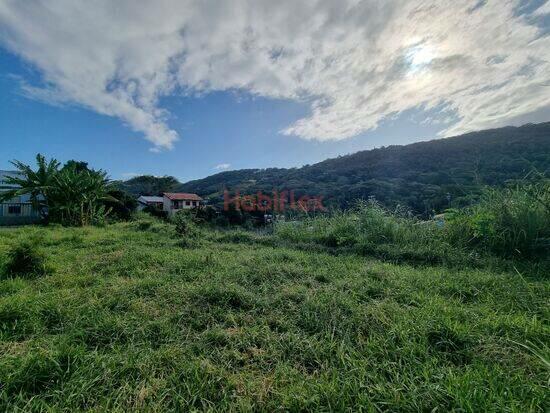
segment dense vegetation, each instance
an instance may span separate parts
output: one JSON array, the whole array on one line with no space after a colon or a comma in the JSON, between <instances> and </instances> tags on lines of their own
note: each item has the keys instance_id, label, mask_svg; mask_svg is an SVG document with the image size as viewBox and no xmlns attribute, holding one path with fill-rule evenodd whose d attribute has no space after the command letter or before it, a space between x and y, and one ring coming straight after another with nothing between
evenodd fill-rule
<instances>
[{"instance_id":1,"label":"dense vegetation","mask_svg":"<svg viewBox=\"0 0 550 413\"><path fill-rule=\"evenodd\" d=\"M477 199L485 186L501 186L516 179L522 179L532 171L547 173L550 167L550 123L524 125L520 127L509 127L472 133L456 137L402 146L392 146L357 153L298 168L286 169L252 169L223 172L206 178L182 184L179 189L211 198L214 203L220 203L224 187L232 193L238 189L241 194L261 192L269 194L274 190L294 190L297 196L304 194L324 197L328 205L350 208L357 199L373 197L387 207L405 206L417 213L428 215L434 211L439 212L450 207L462 207Z\"/></svg>"},{"instance_id":2,"label":"dense vegetation","mask_svg":"<svg viewBox=\"0 0 550 413\"><path fill-rule=\"evenodd\" d=\"M296 221L279 223L275 229L278 236L296 243L314 243L328 247L350 249L355 252L387 259L420 263L445 263L451 265L461 265L486 259L490 255L511 259L525 259L548 258L550 251L550 180L544 179L536 183L525 184L500 190L486 189L482 194L480 203L458 210L451 210L438 220L422 221L410 215L409 211L401 209L389 211L374 201L360 202L352 210L307 218Z\"/></svg>"},{"instance_id":3,"label":"dense vegetation","mask_svg":"<svg viewBox=\"0 0 550 413\"><path fill-rule=\"evenodd\" d=\"M118 187L123 190L136 197L143 195L154 195L152 196L160 195L165 192L176 192L182 184L175 178L170 176L158 177L147 175L143 175L132 178L126 181L121 181L117 182Z\"/></svg>"},{"instance_id":4,"label":"dense vegetation","mask_svg":"<svg viewBox=\"0 0 550 413\"><path fill-rule=\"evenodd\" d=\"M128 217L136 205L135 201L113 186L104 171L89 169L86 162L69 161L62 167L56 159L48 160L39 153L36 157L36 169L19 161L12 162L21 176L6 177L6 183L17 189L10 189L0 193L0 202L23 195L29 195L34 208L39 211L45 221L57 222L66 225L75 225L80 226L104 223L110 213L114 211L112 215L118 218Z\"/></svg>"},{"instance_id":5,"label":"dense vegetation","mask_svg":"<svg viewBox=\"0 0 550 413\"><path fill-rule=\"evenodd\" d=\"M140 214L133 221L98 227L32 227L0 230L0 411L131 410L169 411L212 410L217 411L333 410L398 411L491 411L544 412L548 404L548 280L539 260L506 261L493 256L490 244L480 249L479 259L469 259L468 250L448 247L429 256L447 258L419 262L407 252L414 239L400 239L408 231L416 231L420 252L427 241L425 230L435 234L438 228L424 229L373 205L367 205L356 212L294 224L289 222L275 228L275 233L216 230L181 213L173 224ZM353 248L355 238L365 245L383 245L391 254Z\"/></svg>"}]
</instances>

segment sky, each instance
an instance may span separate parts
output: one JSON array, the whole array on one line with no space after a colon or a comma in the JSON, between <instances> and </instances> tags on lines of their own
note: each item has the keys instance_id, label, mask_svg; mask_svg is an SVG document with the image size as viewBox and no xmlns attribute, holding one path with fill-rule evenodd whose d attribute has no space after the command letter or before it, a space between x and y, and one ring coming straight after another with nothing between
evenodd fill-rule
<instances>
[{"instance_id":1,"label":"sky","mask_svg":"<svg viewBox=\"0 0 550 413\"><path fill-rule=\"evenodd\" d=\"M86 160L92 167L106 169L113 179L126 179L139 174L172 175L184 182L233 168L296 167L364 149L451 136L475 130L550 120L550 0L477 0L471 1L413 0L233 0L227 3L214 0L99 0L87 3L68 0L0 0L0 169L9 169L12 158L31 164L37 152L64 161L71 159Z\"/></svg>"}]
</instances>

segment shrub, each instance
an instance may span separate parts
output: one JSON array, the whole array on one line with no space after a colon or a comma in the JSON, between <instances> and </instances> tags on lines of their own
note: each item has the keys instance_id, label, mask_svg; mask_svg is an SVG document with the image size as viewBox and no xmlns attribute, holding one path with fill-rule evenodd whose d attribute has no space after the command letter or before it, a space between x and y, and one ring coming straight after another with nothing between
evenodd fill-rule
<instances>
[{"instance_id":1,"label":"shrub","mask_svg":"<svg viewBox=\"0 0 550 413\"><path fill-rule=\"evenodd\" d=\"M131 219L132 215L136 209L138 205L137 200L130 194L122 190L118 189L113 189L109 191L109 197L107 200L103 201L107 209L110 209L111 211L109 216L110 220L121 221L127 221Z\"/></svg>"},{"instance_id":2,"label":"shrub","mask_svg":"<svg viewBox=\"0 0 550 413\"><path fill-rule=\"evenodd\" d=\"M184 248L191 248L200 245L200 237L199 237L201 233L198 227L193 218L195 218L192 211L179 210L171 219L172 223L175 225L175 229L176 233L180 238L179 245Z\"/></svg>"},{"instance_id":3,"label":"shrub","mask_svg":"<svg viewBox=\"0 0 550 413\"><path fill-rule=\"evenodd\" d=\"M130 227L138 231L145 231L157 233L168 232L171 230L171 226L169 224L162 220L152 216L144 212L138 212L133 215Z\"/></svg>"},{"instance_id":4,"label":"shrub","mask_svg":"<svg viewBox=\"0 0 550 413\"><path fill-rule=\"evenodd\" d=\"M194 238L197 234L198 230L192 216L188 211L181 210L176 212L172 218L172 221L175 225L175 229L177 234L181 236L189 237Z\"/></svg>"},{"instance_id":5,"label":"shrub","mask_svg":"<svg viewBox=\"0 0 550 413\"><path fill-rule=\"evenodd\" d=\"M249 231L239 230L234 231L224 232L218 236L216 240L219 242L227 242L240 244L241 243L253 243L255 239L254 234Z\"/></svg>"},{"instance_id":6,"label":"shrub","mask_svg":"<svg viewBox=\"0 0 550 413\"><path fill-rule=\"evenodd\" d=\"M219 215L214 221L214 225L220 227L226 227L230 225L228 218L224 215Z\"/></svg>"},{"instance_id":7,"label":"shrub","mask_svg":"<svg viewBox=\"0 0 550 413\"><path fill-rule=\"evenodd\" d=\"M153 216L158 218L167 219L169 214L165 211L156 207L149 205L145 207L143 211Z\"/></svg>"},{"instance_id":8,"label":"shrub","mask_svg":"<svg viewBox=\"0 0 550 413\"><path fill-rule=\"evenodd\" d=\"M546 253L550 244L550 180L544 180L537 182L517 185L513 187L500 190L489 188L484 191L479 203L467 209L450 211L447 216L446 234L450 241L457 245L465 245L471 247L481 248L504 257L532 257Z\"/></svg>"},{"instance_id":9,"label":"shrub","mask_svg":"<svg viewBox=\"0 0 550 413\"><path fill-rule=\"evenodd\" d=\"M11 276L20 276L33 277L46 275L49 271L44 253L39 248L36 240L21 240L12 245L7 254L7 261L4 270L6 275Z\"/></svg>"},{"instance_id":10,"label":"shrub","mask_svg":"<svg viewBox=\"0 0 550 413\"><path fill-rule=\"evenodd\" d=\"M197 208L193 211L194 215L194 221L198 223L202 223L206 222L210 223L215 222L218 217L218 214L215 208L209 205L202 206Z\"/></svg>"}]
</instances>

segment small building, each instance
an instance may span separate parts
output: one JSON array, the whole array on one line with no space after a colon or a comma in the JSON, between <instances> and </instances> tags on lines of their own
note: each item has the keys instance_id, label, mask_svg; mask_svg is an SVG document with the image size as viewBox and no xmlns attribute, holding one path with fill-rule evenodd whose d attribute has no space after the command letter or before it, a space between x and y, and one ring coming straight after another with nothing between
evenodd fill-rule
<instances>
[{"instance_id":1,"label":"small building","mask_svg":"<svg viewBox=\"0 0 550 413\"><path fill-rule=\"evenodd\" d=\"M141 211L148 207L154 208L159 210L163 210L164 200L164 198L159 196L144 196L142 195L137 199L138 203L138 208L137 206L138 211Z\"/></svg>"},{"instance_id":2,"label":"small building","mask_svg":"<svg viewBox=\"0 0 550 413\"><path fill-rule=\"evenodd\" d=\"M171 215L182 209L189 209L199 207L203 199L196 194L188 193L163 193L163 210Z\"/></svg>"},{"instance_id":3,"label":"small building","mask_svg":"<svg viewBox=\"0 0 550 413\"><path fill-rule=\"evenodd\" d=\"M39 222L41 219L39 212L34 209L31 202L29 193L4 201L0 202L0 225L15 225L30 224ZM22 174L16 171L0 171L0 193L10 190L17 189L17 187L9 183L6 178L11 177L22 177Z\"/></svg>"}]
</instances>

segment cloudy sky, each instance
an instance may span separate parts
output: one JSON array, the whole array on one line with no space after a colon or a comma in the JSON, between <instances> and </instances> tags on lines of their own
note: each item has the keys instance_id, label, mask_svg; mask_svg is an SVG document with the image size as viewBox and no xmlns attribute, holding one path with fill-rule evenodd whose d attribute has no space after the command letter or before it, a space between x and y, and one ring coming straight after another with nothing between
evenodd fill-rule
<instances>
[{"instance_id":1,"label":"cloudy sky","mask_svg":"<svg viewBox=\"0 0 550 413\"><path fill-rule=\"evenodd\" d=\"M0 0L0 138L3 148L0 167L7 167L7 158L30 160L37 150L61 159L78 158L109 170L115 179L140 173L171 174L185 180L233 168L299 165L362 149L459 134L480 129L550 120L550 1L487 0L459 1L433 0L277 0L186 0L103 0L89 1L59 0Z\"/></svg>"}]
</instances>

